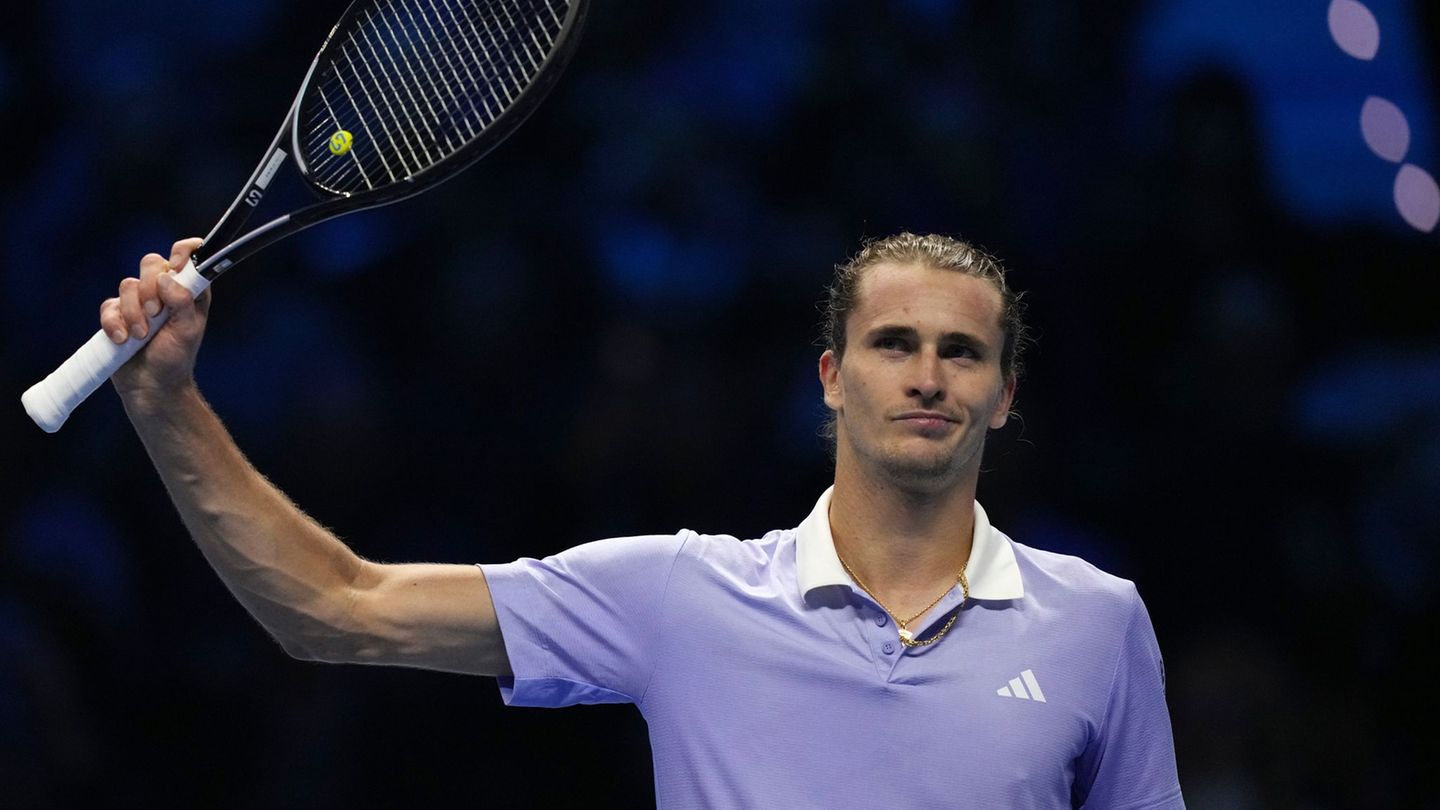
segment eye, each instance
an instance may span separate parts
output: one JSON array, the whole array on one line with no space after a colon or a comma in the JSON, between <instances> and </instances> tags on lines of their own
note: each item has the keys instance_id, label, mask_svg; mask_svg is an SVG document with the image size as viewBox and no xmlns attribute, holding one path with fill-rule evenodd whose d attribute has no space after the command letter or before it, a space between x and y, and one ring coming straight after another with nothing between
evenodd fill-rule
<instances>
[{"instance_id":1,"label":"eye","mask_svg":"<svg viewBox=\"0 0 1440 810\"><path fill-rule=\"evenodd\" d=\"M947 358L976 359L980 357L979 353L972 347L964 344L953 344L942 349L942 355Z\"/></svg>"},{"instance_id":2,"label":"eye","mask_svg":"<svg viewBox=\"0 0 1440 810\"><path fill-rule=\"evenodd\" d=\"M881 350L890 351L903 351L908 348L908 344L904 339L897 336L889 335L877 338L874 345Z\"/></svg>"}]
</instances>

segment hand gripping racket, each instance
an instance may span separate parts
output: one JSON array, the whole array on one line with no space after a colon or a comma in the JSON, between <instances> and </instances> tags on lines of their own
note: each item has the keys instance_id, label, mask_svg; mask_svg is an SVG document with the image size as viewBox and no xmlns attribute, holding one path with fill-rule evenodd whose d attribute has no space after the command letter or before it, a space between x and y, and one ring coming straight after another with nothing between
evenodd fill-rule
<instances>
[{"instance_id":1,"label":"hand gripping racket","mask_svg":"<svg viewBox=\"0 0 1440 810\"><path fill-rule=\"evenodd\" d=\"M260 249L322 221L401 200L427 190L471 165L517 128L552 87L575 49L589 0L355 0L332 29L310 67L282 125L248 182L175 280L198 296L221 274ZM45 431L55 433L80 403L144 346L170 316L164 309L149 320L147 336L117 345L99 331L57 369L21 396L28 415ZM241 234L241 228L289 157L303 180L322 199Z\"/></svg>"}]
</instances>

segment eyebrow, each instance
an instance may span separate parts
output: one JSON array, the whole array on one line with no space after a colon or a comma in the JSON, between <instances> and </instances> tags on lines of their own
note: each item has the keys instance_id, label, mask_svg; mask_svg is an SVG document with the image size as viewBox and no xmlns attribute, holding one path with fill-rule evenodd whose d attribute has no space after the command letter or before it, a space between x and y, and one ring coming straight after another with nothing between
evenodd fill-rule
<instances>
[{"instance_id":1,"label":"eyebrow","mask_svg":"<svg viewBox=\"0 0 1440 810\"><path fill-rule=\"evenodd\" d=\"M866 334L866 340L871 341L884 337L896 337L918 342L919 334L913 327L900 325L882 325L869 330ZM978 349L988 349L989 345L983 340L968 333L955 331L943 333L940 338L940 344L962 344Z\"/></svg>"}]
</instances>

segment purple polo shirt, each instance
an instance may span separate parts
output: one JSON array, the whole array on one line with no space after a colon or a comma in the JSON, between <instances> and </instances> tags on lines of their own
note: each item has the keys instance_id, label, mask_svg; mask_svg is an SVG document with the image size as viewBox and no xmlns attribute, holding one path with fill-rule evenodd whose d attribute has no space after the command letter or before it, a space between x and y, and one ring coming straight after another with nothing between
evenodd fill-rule
<instances>
[{"instance_id":1,"label":"purple polo shirt","mask_svg":"<svg viewBox=\"0 0 1440 810\"><path fill-rule=\"evenodd\" d=\"M904 648L892 620L846 575L835 553L828 517L828 489L801 526L745 541L684 530L673 535L608 539L579 546L549 558L483 566L515 677L499 679L506 704L549 707L608 702L635 702L649 725L659 808L1183 808L1165 699L1163 667L1151 623L1133 583L1104 573L1080 559L1025 547L993 528L977 502L971 558L966 571L972 594L949 633L930 647ZM938 630L961 600L958 585L932 613L921 639Z\"/></svg>"}]
</instances>

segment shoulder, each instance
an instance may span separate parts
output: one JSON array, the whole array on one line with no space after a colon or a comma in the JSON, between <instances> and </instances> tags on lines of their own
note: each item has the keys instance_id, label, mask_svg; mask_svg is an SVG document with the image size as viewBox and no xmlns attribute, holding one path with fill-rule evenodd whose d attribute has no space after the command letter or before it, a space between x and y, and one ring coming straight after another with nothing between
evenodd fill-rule
<instances>
[{"instance_id":1,"label":"shoulder","mask_svg":"<svg viewBox=\"0 0 1440 810\"><path fill-rule=\"evenodd\" d=\"M1058 607L1069 613L1080 612L1092 618L1109 615L1121 624L1126 623L1134 612L1143 608L1135 582L1107 572L1080 557L1037 549L1004 537L1010 544L1019 567L1027 599Z\"/></svg>"},{"instance_id":2,"label":"shoulder","mask_svg":"<svg viewBox=\"0 0 1440 810\"><path fill-rule=\"evenodd\" d=\"M787 556L793 564L795 529L771 531L757 538L743 539L727 534L706 534L686 529L677 534L684 540L680 550L681 564L688 562L699 568L721 570L734 573L757 572L768 569Z\"/></svg>"},{"instance_id":3,"label":"shoulder","mask_svg":"<svg viewBox=\"0 0 1440 810\"><path fill-rule=\"evenodd\" d=\"M783 596L794 591L794 530L776 530L754 539L743 539L727 534L707 534L683 529L676 536L682 538L669 579L673 604L701 603L712 604L712 599L751 601Z\"/></svg>"},{"instance_id":4,"label":"shoulder","mask_svg":"<svg viewBox=\"0 0 1440 810\"><path fill-rule=\"evenodd\" d=\"M1163 670L1153 628L1145 605L1134 582L1107 572L1080 557L1037 549L1011 540L1026 594L1020 602L1020 612L1043 623L1062 647L1094 653L1096 666L1111 667L1113 672L1138 662L1157 672L1163 685Z\"/></svg>"},{"instance_id":5,"label":"shoulder","mask_svg":"<svg viewBox=\"0 0 1440 810\"><path fill-rule=\"evenodd\" d=\"M506 568L541 568L572 573L587 571L613 571L621 569L667 565L734 570L753 570L768 567L787 546L793 546L794 530L774 531L756 539L741 540L731 535L705 534L682 528L676 533L611 537L577 545L543 559L523 558L507 564L482 566L488 571Z\"/></svg>"}]
</instances>

